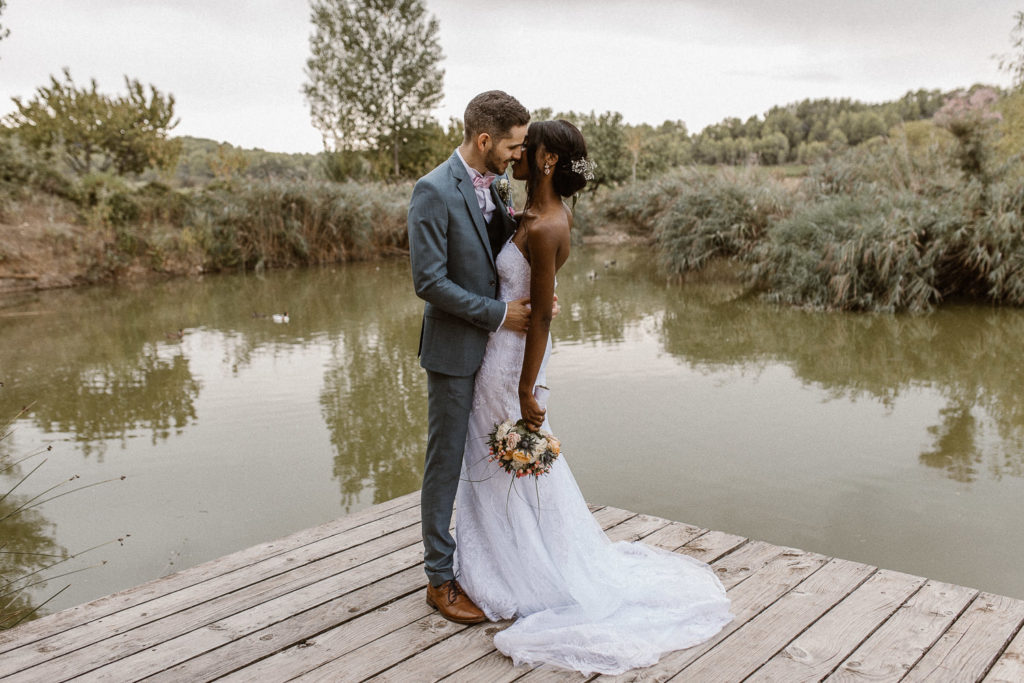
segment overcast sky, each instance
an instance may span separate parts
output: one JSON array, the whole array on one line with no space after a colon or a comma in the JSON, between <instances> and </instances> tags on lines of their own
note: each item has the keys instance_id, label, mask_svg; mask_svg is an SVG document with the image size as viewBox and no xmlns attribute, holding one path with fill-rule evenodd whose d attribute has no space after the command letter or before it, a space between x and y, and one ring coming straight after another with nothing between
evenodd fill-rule
<instances>
[{"instance_id":1,"label":"overcast sky","mask_svg":"<svg viewBox=\"0 0 1024 683\"><path fill-rule=\"evenodd\" d=\"M428 9L440 19L446 94L437 118L460 117L466 102L480 90L507 89L531 109L618 111L631 123L682 119L693 132L726 117L760 115L772 106L810 98L853 98L868 102L886 101L918 88L952 89L978 83L1009 85L993 55L1010 51L1014 14L1024 3L1000 0L522 0L501 3L427 0ZM124 74L174 95L180 123L174 132L275 151L314 152L323 148L301 92L311 27L307 0L10 0L0 22L12 31L0 44L0 115L13 111L11 96L26 98L66 65L79 85L94 77L104 93L122 92Z\"/></svg>"}]
</instances>

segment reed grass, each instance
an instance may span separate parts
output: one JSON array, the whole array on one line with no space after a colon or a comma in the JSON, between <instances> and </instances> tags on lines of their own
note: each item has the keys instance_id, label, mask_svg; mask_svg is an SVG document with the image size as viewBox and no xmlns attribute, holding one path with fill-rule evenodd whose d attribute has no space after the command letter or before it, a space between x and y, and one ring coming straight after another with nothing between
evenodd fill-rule
<instances>
[{"instance_id":1,"label":"reed grass","mask_svg":"<svg viewBox=\"0 0 1024 683\"><path fill-rule=\"evenodd\" d=\"M303 181L291 183L254 183L239 187L228 185L209 188L196 197L188 226L203 246L209 269L234 268L274 268L325 264L407 253L406 212L411 186L347 182L342 184L325 181Z\"/></svg>"},{"instance_id":2,"label":"reed grass","mask_svg":"<svg viewBox=\"0 0 1024 683\"><path fill-rule=\"evenodd\" d=\"M655 238L660 263L667 276L679 276L703 270L713 262L727 260L739 265L747 293L757 293L772 302L811 309L883 312L927 312L951 299L1024 306L1024 197L1019 170L984 178L963 172L949 144L909 145L896 135L888 140L860 146L811 166L804 181L795 182L757 168L688 169L630 189L611 192L599 202L608 222L618 221Z\"/></svg>"},{"instance_id":3,"label":"reed grass","mask_svg":"<svg viewBox=\"0 0 1024 683\"><path fill-rule=\"evenodd\" d=\"M661 266L672 277L704 269L709 263L719 259L747 260L757 244L763 240L770 227L780 218L789 214L792 208L793 198L774 177L752 168L724 168L711 171L692 171L680 178L682 191L660 211L654 221L654 228Z\"/></svg>"},{"instance_id":4,"label":"reed grass","mask_svg":"<svg viewBox=\"0 0 1024 683\"><path fill-rule=\"evenodd\" d=\"M31 594L51 582L104 565L105 560L86 566L74 566L73 561L112 543L122 544L129 535L72 553L57 545L46 532L47 523L39 511L40 507L58 498L126 478L122 477L80 484L78 474L28 494L20 490L31 479L38 479L37 474L46 463L46 454L52 452L52 445L46 445L19 457L7 457L0 453L0 474L12 482L0 495L0 600L0 631L12 628L25 621L36 617L46 605L71 585L66 584L35 605ZM32 408L27 406L0 427L0 447L11 438L13 423Z\"/></svg>"},{"instance_id":5,"label":"reed grass","mask_svg":"<svg viewBox=\"0 0 1024 683\"><path fill-rule=\"evenodd\" d=\"M177 274L234 269L255 269L309 266L408 254L406 215L411 184L337 183L324 180L253 181L237 178L208 184L201 188L173 188L159 182L134 183L108 174L92 174L76 179L58 195L36 189L38 196L61 202L64 219L82 226L73 246L84 282L115 281L130 270ZM17 197L13 192L0 193L0 220L20 203L33 201L23 190Z\"/></svg>"}]
</instances>

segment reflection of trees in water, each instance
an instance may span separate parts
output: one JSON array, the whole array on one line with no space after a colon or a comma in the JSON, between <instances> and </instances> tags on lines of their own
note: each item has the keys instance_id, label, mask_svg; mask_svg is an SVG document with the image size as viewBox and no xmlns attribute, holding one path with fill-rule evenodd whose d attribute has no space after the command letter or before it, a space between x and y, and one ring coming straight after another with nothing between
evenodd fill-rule
<instances>
[{"instance_id":1,"label":"reflection of trees in water","mask_svg":"<svg viewBox=\"0 0 1024 683\"><path fill-rule=\"evenodd\" d=\"M48 293L19 304L35 314L18 317L16 325L0 325L0 378L7 386L0 398L0 409L12 412L32 401L38 402L26 418L46 431L71 433L86 453L104 449L104 440L128 438L133 430L148 430L156 441L194 421L200 385L193 375L185 348L197 330L214 332L196 343L216 339L226 367L239 374L257 358L289 354L302 345L330 346L333 342L340 351L325 379L324 413L337 450L336 473L348 500L371 480L380 501L418 488L425 435L425 378L415 355L421 305L413 293L407 262L347 264L343 267L279 272L270 277L227 275L152 284L139 290L99 288ZM273 324L270 314L288 311L290 324ZM177 329L184 329L184 340L167 339Z\"/></svg>"},{"instance_id":2,"label":"reflection of trees in water","mask_svg":"<svg viewBox=\"0 0 1024 683\"><path fill-rule=\"evenodd\" d=\"M46 431L72 433L86 453L104 450L104 440L128 438L129 432L140 429L150 431L154 440L161 439L195 419L194 403L200 387L191 374L187 359L165 335L183 326L176 306L170 306L150 292L119 292L115 295L107 288L79 292L49 293L38 315L20 318L16 324L0 327L0 365L7 394L0 398L0 409L15 410L28 403L36 402L27 418Z\"/></svg>"},{"instance_id":3,"label":"reflection of trees in water","mask_svg":"<svg viewBox=\"0 0 1024 683\"><path fill-rule=\"evenodd\" d=\"M925 386L941 392L948 404L940 413L941 422L929 430L935 438L931 449L920 456L920 463L945 470L950 478L972 482L983 468L993 476L1024 476L1024 368L1017 360L1017 350L1024 335L1024 312L952 305L932 315L917 317L901 316L809 313L717 298L715 288L688 288L669 301L661 332L666 350L695 364L716 365L774 362L786 363L802 379L822 387L836 397L868 395L890 406L902 392Z\"/></svg>"},{"instance_id":4,"label":"reflection of trees in water","mask_svg":"<svg viewBox=\"0 0 1024 683\"><path fill-rule=\"evenodd\" d=\"M63 378L55 378L63 387L58 400L49 402L33 410L33 422L48 432L72 432L87 456L94 448L102 450L106 439L126 439L129 431L144 430L151 433L153 443L179 431L196 418L194 404L199 392L199 383L191 376L188 360L180 353L162 358L157 348L148 345L134 358L126 358L116 365L98 366L85 366Z\"/></svg>"},{"instance_id":5,"label":"reflection of trees in water","mask_svg":"<svg viewBox=\"0 0 1024 683\"><path fill-rule=\"evenodd\" d=\"M426 429L425 377L415 356L422 304L414 295L406 261L274 273L272 277L212 276L200 282L181 280L149 285L138 291L100 288L46 293L35 306L43 312L0 325L0 380L8 385L0 397L0 415L37 401L28 418L45 430L73 433L86 451L137 430L148 430L156 441L195 421L200 386L178 341L166 339L166 332L184 328L186 348L196 330L213 330L225 366L240 372L256 358L290 353L297 346L334 346L319 402L336 451L334 468L346 505L367 485L374 485L377 501L418 488ZM941 392L947 402L920 462L966 482L980 476L1024 476L1024 372L1014 360L1024 330L1024 311L953 306L923 317L807 313L734 298L738 288L695 283L679 286L665 283L654 267L654 255L644 250L578 248L558 276L562 314L553 326L556 343L622 343L640 321L658 321L665 350L696 365L727 366L785 363L801 378L839 397L868 396L890 406L903 394L924 386ZM290 324L276 325L264 315L288 310Z\"/></svg>"},{"instance_id":6,"label":"reflection of trees in water","mask_svg":"<svg viewBox=\"0 0 1024 683\"><path fill-rule=\"evenodd\" d=\"M322 410L336 453L334 460L334 476L338 477L346 509L352 504L364 486L373 485L375 502L381 502L417 489L420 485L426 430L426 401L425 376L414 355L395 336L404 337L407 331L391 329L355 335L344 344L326 374L321 399ZM411 324L415 318L408 318L406 322Z\"/></svg>"},{"instance_id":7,"label":"reflection of trees in water","mask_svg":"<svg viewBox=\"0 0 1024 683\"><path fill-rule=\"evenodd\" d=\"M67 557L67 551L58 545L53 537L55 525L47 520L37 509L28 508L33 494L23 492L29 484L25 484L38 464L32 461L32 455L38 457L39 453L15 453L12 432L8 424L0 422L0 629L10 628L42 606L32 598L39 593L32 590L32 585L41 579L39 575L47 567Z\"/></svg>"},{"instance_id":8,"label":"reflection of trees in water","mask_svg":"<svg viewBox=\"0 0 1024 683\"><path fill-rule=\"evenodd\" d=\"M352 282L339 297L334 310L345 311L345 327L327 371L320 399L323 414L335 449L334 474L339 479L345 508L352 504L364 486L373 485L375 502L381 502L420 488L426 435L426 377L418 362L416 351L422 306L412 293L411 279L405 271L397 270L393 277L375 278L372 284Z\"/></svg>"},{"instance_id":9,"label":"reflection of trees in water","mask_svg":"<svg viewBox=\"0 0 1024 683\"><path fill-rule=\"evenodd\" d=\"M40 606L32 598L39 593L28 589L39 577L36 573L67 556L66 550L58 545L53 538L54 526L37 509L15 511L27 501L28 495L11 494L0 499L0 629L7 628ZM0 481L0 492L7 492L10 486ZM0 456L0 464L5 460Z\"/></svg>"}]
</instances>

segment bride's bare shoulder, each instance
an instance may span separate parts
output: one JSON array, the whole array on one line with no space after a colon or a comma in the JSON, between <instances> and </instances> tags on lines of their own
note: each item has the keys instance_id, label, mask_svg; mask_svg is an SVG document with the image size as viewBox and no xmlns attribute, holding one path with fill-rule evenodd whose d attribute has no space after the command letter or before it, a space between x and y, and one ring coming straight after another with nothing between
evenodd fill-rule
<instances>
[{"instance_id":1,"label":"bride's bare shoulder","mask_svg":"<svg viewBox=\"0 0 1024 683\"><path fill-rule=\"evenodd\" d=\"M528 237L549 238L557 238L568 234L571 227L571 214L560 212L546 212L542 214L532 216L532 220L523 224Z\"/></svg>"}]
</instances>

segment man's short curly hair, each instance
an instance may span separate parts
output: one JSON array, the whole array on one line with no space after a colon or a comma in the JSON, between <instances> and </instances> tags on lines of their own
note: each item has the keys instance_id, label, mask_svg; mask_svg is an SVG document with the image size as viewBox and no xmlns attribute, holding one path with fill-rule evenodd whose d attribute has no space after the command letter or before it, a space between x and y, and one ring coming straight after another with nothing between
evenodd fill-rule
<instances>
[{"instance_id":1,"label":"man's short curly hair","mask_svg":"<svg viewBox=\"0 0 1024 683\"><path fill-rule=\"evenodd\" d=\"M498 141L508 137L512 127L529 124L530 118L529 111L516 99L503 91L491 90L482 93L473 98L466 107L464 118L465 141L469 141L484 133L489 134L493 140Z\"/></svg>"}]
</instances>

